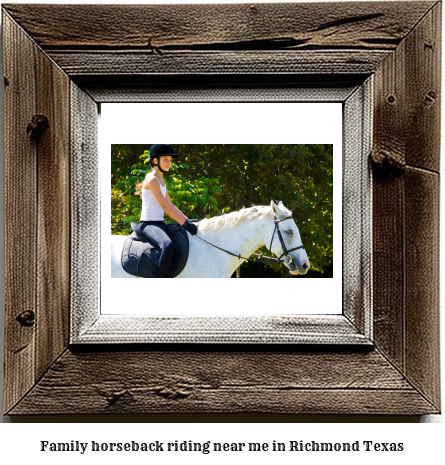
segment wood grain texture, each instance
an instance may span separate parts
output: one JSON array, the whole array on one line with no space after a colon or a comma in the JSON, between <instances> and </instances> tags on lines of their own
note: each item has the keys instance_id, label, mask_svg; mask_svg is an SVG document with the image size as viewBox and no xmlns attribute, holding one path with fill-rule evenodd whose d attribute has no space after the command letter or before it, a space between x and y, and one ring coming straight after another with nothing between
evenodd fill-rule
<instances>
[{"instance_id":1,"label":"wood grain texture","mask_svg":"<svg viewBox=\"0 0 445 465\"><path fill-rule=\"evenodd\" d=\"M373 276L374 342L400 369L404 369L404 329L405 325L404 300L404 262L403 258L404 232L403 224L404 220L403 211L404 200L403 179L398 178L392 179L373 179Z\"/></svg>"},{"instance_id":2,"label":"wood grain texture","mask_svg":"<svg viewBox=\"0 0 445 465\"><path fill-rule=\"evenodd\" d=\"M35 57L36 75L36 114L45 115L48 120L48 127L36 142L37 152L37 208L38 214L37 237L37 306L36 323L37 327L36 340L36 377L39 378L56 357L62 352L68 343L69 335L70 283L70 195L70 127L69 110L70 106L69 79L41 50L37 49Z\"/></svg>"},{"instance_id":3,"label":"wood grain texture","mask_svg":"<svg viewBox=\"0 0 445 465\"><path fill-rule=\"evenodd\" d=\"M5 132L6 176L6 243L7 255L11 261L6 267L7 325L7 346L12 352L7 351L11 359L6 362L8 369L5 386L15 392L5 392L5 410L9 409L29 389L68 344L69 290L69 227L70 221L68 204L69 186L68 180L69 166L69 109L68 78L29 38L11 18L4 14L4 41L10 46L5 53L5 101L8 108ZM39 128L30 123L36 115L47 120L50 125L46 128ZM14 317L29 311L33 312L32 324L26 321L21 323Z\"/></svg>"},{"instance_id":4,"label":"wood grain texture","mask_svg":"<svg viewBox=\"0 0 445 465\"><path fill-rule=\"evenodd\" d=\"M7 15L3 14L4 70L4 95L5 115L4 136L5 172L5 357L4 410L9 410L35 383L35 350L36 277L35 273L37 249L36 233L37 219L37 163L35 142L27 135L27 127L35 112L35 69L33 65L35 47L24 32ZM22 315L21 324L16 318Z\"/></svg>"},{"instance_id":5,"label":"wood grain texture","mask_svg":"<svg viewBox=\"0 0 445 465\"><path fill-rule=\"evenodd\" d=\"M439 2L390 56L384 60L376 74L375 142L373 150L375 158L386 157L393 166L402 170L406 163L438 172L440 159L439 147L437 136L440 130L441 44L441 6Z\"/></svg>"},{"instance_id":6,"label":"wood grain texture","mask_svg":"<svg viewBox=\"0 0 445 465\"><path fill-rule=\"evenodd\" d=\"M282 102L294 101L296 97L302 101L307 101L307 95L313 100L331 101L333 91L338 93L332 100L336 102L344 101L350 93L352 88L359 86L363 83L363 75L350 74L346 75L325 74L321 75L307 74L302 75L292 74L220 75L216 74L196 75L152 75L148 77L144 75L97 75L91 76L74 76L73 81L96 101L101 103L124 102L257 102L271 101Z\"/></svg>"},{"instance_id":7,"label":"wood grain texture","mask_svg":"<svg viewBox=\"0 0 445 465\"><path fill-rule=\"evenodd\" d=\"M334 351L313 353L297 352L274 353L269 351L242 352L166 351L137 352L75 353L67 352L60 358L21 404L10 413L17 415L39 413L53 414L62 413L213 413L361 413L411 414L437 411L405 381L402 375L389 364L378 352L360 353L352 351Z\"/></svg>"},{"instance_id":8,"label":"wood grain texture","mask_svg":"<svg viewBox=\"0 0 445 465\"><path fill-rule=\"evenodd\" d=\"M136 48L156 51L175 48L202 48L222 49L235 46L238 50L265 48L276 50L289 47L302 48L365 48L394 49L435 3L412 1L413 2L325 3L321 8L319 3L266 4L166 5L45 5L7 4L3 6L45 50L52 48L76 49Z\"/></svg>"},{"instance_id":9,"label":"wood grain texture","mask_svg":"<svg viewBox=\"0 0 445 465\"><path fill-rule=\"evenodd\" d=\"M127 75L144 74L148 75L159 74L183 74L185 69L189 74L256 74L260 75L265 73L284 74L294 73L303 74L364 74L368 75L376 71L379 64L390 52L386 50L360 50L338 51L334 50L312 51L301 50L257 51L195 51L171 51L158 54L148 51L49 51L49 56L54 59L63 70L73 77L87 75Z\"/></svg>"},{"instance_id":10,"label":"wood grain texture","mask_svg":"<svg viewBox=\"0 0 445 465\"><path fill-rule=\"evenodd\" d=\"M343 257L342 265L343 287L343 314L357 329L359 333L365 335L372 340L372 189L371 177L369 168L368 157L372 144L372 113L373 79L369 78L364 84L356 89L345 101L343 105L343 159L342 164L343 176L342 183Z\"/></svg>"},{"instance_id":11,"label":"wood grain texture","mask_svg":"<svg viewBox=\"0 0 445 465\"><path fill-rule=\"evenodd\" d=\"M440 195L438 174L415 168L407 167L405 175L405 275L406 285L405 350L406 372L408 379L436 405L440 406L440 356L439 345L431 342L439 339L440 320L439 291L439 199Z\"/></svg>"},{"instance_id":12,"label":"wood grain texture","mask_svg":"<svg viewBox=\"0 0 445 465\"><path fill-rule=\"evenodd\" d=\"M441 105L441 70L442 6L440 1L406 39L404 45L407 58L406 63L406 91L403 97L405 101L406 108L405 121L409 130L406 136L406 161L409 165L422 167L439 173L440 167L440 142L439 144Z\"/></svg>"},{"instance_id":13,"label":"wood grain texture","mask_svg":"<svg viewBox=\"0 0 445 465\"><path fill-rule=\"evenodd\" d=\"M440 165L439 91L440 85L440 29L441 5L437 4L393 54L384 61L376 74L373 160L384 160L380 167L375 168L374 193L374 323L376 344L423 394L435 404L440 406L438 345L432 342L437 340L439 309L438 298L439 280L438 263L439 191L438 172Z\"/></svg>"},{"instance_id":14,"label":"wood grain texture","mask_svg":"<svg viewBox=\"0 0 445 465\"><path fill-rule=\"evenodd\" d=\"M88 75L183 74L261 74L265 73L372 74L389 50L394 50L415 25L419 18L427 13L434 2L386 3L371 3L324 4L322 9L318 4L305 3L299 4L214 5L210 8L206 5L34 5L4 5L7 10L70 76ZM66 18L70 18L68 29Z\"/></svg>"},{"instance_id":15,"label":"wood grain texture","mask_svg":"<svg viewBox=\"0 0 445 465\"><path fill-rule=\"evenodd\" d=\"M71 171L70 175L71 187L70 207L72 216L71 229L71 252L72 260L70 265L71 275L71 309L70 321L71 325L70 342L74 334L80 334L93 324L100 312L100 230L99 226L100 208L98 138L98 106L83 90L71 82L70 87L71 102L70 113L71 141L70 153L71 159Z\"/></svg>"},{"instance_id":16,"label":"wood grain texture","mask_svg":"<svg viewBox=\"0 0 445 465\"><path fill-rule=\"evenodd\" d=\"M281 344L321 344L370 346L369 334L364 334L346 317L342 315L330 315L326 317L281 316L233 317L191 317L185 316L180 318L170 317L149 318L142 316L129 316L123 319L120 315L100 315L99 309L89 308L91 314L87 313L86 304L73 308L71 343L76 344L156 343L223 344L258 344L267 343L272 345ZM357 313L366 311L361 308L355 308Z\"/></svg>"},{"instance_id":17,"label":"wood grain texture","mask_svg":"<svg viewBox=\"0 0 445 465\"><path fill-rule=\"evenodd\" d=\"M405 325L404 278L404 183L400 175L404 170L406 162L406 134L405 119L406 75L405 70L407 57L405 41L394 52L384 60L375 75L373 137L372 160L382 161L382 166L387 168L388 175L379 171L374 173L373 186L373 233L374 243L373 266L374 288L374 339L379 348L390 357L398 368L404 369Z\"/></svg>"}]
</instances>

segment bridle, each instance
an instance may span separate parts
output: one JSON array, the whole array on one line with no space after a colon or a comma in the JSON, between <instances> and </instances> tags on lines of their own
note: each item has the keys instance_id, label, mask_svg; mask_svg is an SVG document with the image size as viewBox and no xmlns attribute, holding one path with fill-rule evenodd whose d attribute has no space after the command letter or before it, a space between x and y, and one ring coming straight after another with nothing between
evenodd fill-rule
<instances>
[{"instance_id":1,"label":"bridle","mask_svg":"<svg viewBox=\"0 0 445 465\"><path fill-rule=\"evenodd\" d=\"M278 259L278 262L282 262L281 257L285 256L285 257L289 256L289 253L296 250L300 249L304 249L304 248L303 244L297 247L293 248L289 250L287 249L282 236L281 231L279 227L279 223L287 219L292 219L292 215L288 215L278 220L276 216L275 215L274 220L275 226L270 245L269 250L270 252L272 245L273 241L276 231L279 238L282 248L283 252Z\"/></svg>"},{"instance_id":2,"label":"bridle","mask_svg":"<svg viewBox=\"0 0 445 465\"><path fill-rule=\"evenodd\" d=\"M282 247L283 253L277 258L263 256L263 254L252 254L260 257L254 262L267 263L281 263L285 261L280 259L284 256L288 258L290 252L300 249L304 249L303 244L297 247L288 250L284 242L279 226L280 222L288 219L292 219L292 215L287 215L282 218L278 219L275 214L274 219L275 226L269 249L270 253L275 233L276 231ZM217 246L207 241L198 235L197 235L195 236L210 245L218 249L238 258L247 260L248 258L243 257L239 254L235 254L231 252ZM288 264L292 262L292 256L287 263ZM267 261L260 260L263 258L269 260Z\"/></svg>"}]
</instances>

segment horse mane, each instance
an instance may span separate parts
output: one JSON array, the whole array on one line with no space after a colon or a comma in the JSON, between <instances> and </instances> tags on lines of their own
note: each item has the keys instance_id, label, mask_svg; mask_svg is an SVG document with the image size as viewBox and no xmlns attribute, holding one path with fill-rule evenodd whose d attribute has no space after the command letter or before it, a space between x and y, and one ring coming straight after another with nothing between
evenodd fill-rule
<instances>
[{"instance_id":1,"label":"horse mane","mask_svg":"<svg viewBox=\"0 0 445 465\"><path fill-rule=\"evenodd\" d=\"M274 214L271 206L256 206L248 208L242 208L241 210L208 219L204 219L199 222L199 231L209 230L218 230L224 228L231 228L237 225L243 221L269 217L273 219ZM284 213L290 213L288 209L280 205L280 207Z\"/></svg>"}]
</instances>

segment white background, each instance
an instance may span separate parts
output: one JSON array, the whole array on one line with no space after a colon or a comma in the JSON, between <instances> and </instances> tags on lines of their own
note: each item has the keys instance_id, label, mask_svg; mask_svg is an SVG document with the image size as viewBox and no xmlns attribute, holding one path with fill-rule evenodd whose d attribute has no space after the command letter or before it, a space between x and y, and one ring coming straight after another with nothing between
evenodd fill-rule
<instances>
[{"instance_id":1,"label":"white background","mask_svg":"<svg viewBox=\"0 0 445 465\"><path fill-rule=\"evenodd\" d=\"M341 226L342 210L342 103L184 103L118 104L101 104L100 142L101 174L102 249L101 256L101 314L129 314L136 309L141 313L164 316L168 314L214 316L218 315L327 314L342 313L342 232ZM111 207L110 196L111 144L136 143L151 145L147 141L173 144L212 143L246 144L250 143L267 144L334 144L334 278L305 278L283 279L265 278L225 279L217 278L161 279L155 280L110 278L110 229ZM282 305L277 305L277 300L282 296L287 296ZM165 298L172 293L178 297L178 301ZM302 237L303 244L307 244L310 238ZM233 248L234 253L241 252Z\"/></svg>"},{"instance_id":2,"label":"white background","mask_svg":"<svg viewBox=\"0 0 445 465\"><path fill-rule=\"evenodd\" d=\"M52 417L31 417L14 420L16 424L3 424L0 428L0 460L5 463L13 462L22 463L61 463L97 463L98 459L91 455L85 456L55 453L43 455L37 452L41 440L66 441L76 440L87 441L102 441L149 440L169 438L182 440L245 441L253 440L264 441L294 439L342 441L358 439L391 442L404 441L407 446L405 452L400 455L374 452L357 456L344 453L326 455L322 454L289 455L285 458L263 453L256 456L244 455L199 456L173 455L169 458L150 455L135 456L108 454L99 456L110 464L131 460L131 464L166 463L203 463L224 463L245 463L248 459L260 464L275 462L284 463L327 463L356 464L358 459L365 464L394 464L401 460L405 462L438 464L443 462L443 440L445 433L445 415L433 415L421 417L420 422L440 422L441 424L420 425L416 424L401 424L400 422L419 422L418 418L386 416L272 416L268 417L251 415L248 421L264 423L256 424L245 424L246 416L217 416L181 417L164 415L160 416L143 416L115 417L111 416L75 417L70 416ZM444 348L442 343L442 398L445 403L444 387L445 383ZM0 333L0 350L3 351L3 336L4 322L2 313ZM161 424L176 421L196 421L204 423L184 424ZM442 219L445 215L443 208L445 202L442 189ZM1 239L4 244L4 228L0 228ZM445 144L442 118L442 148ZM0 175L1 193L3 193L3 176ZM0 205L2 219L4 216L3 200ZM78 0L70 3L92 3L88 1ZM304 424L300 422L325 422L320 424ZM441 327L443 335L445 318L442 318ZM445 269L441 252L441 270ZM47 422L40 424L26 424L26 422ZM51 422L68 422L62 426ZM3 421L7 423L12 419L3 417ZM128 421L145 423L123 424ZM4 263L3 246L0 251ZM238 3L252 3L241 0ZM164 3L160 1L145 3ZM188 3L184 1L169 3ZM122 3L118 1L104 3ZM234 424L225 424L228 420ZM89 423L96 421L99 425ZM45 3L61 3L57 1ZM368 423L356 424L363 421ZM345 422L339 424L331 422Z\"/></svg>"}]
</instances>

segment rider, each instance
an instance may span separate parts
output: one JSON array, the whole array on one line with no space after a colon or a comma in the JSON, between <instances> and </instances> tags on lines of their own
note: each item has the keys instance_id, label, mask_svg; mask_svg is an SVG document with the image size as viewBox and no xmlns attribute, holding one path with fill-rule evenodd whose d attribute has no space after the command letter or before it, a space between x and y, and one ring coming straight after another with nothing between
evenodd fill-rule
<instances>
[{"instance_id":1,"label":"rider","mask_svg":"<svg viewBox=\"0 0 445 465\"><path fill-rule=\"evenodd\" d=\"M166 231L166 224L164 221L164 212L184 227L191 235L197 235L197 226L188 219L172 202L169 197L163 177L164 173L166 173L170 170L173 158L180 157L174 151L170 144L155 144L150 147L149 154L149 162L153 168L146 176L143 182L136 184L136 190L135 195L139 195L142 199L142 208L139 226L144 235L148 238L150 242L161 249L161 253L158 268L158 278L169 278L170 267L174 249L174 246Z\"/></svg>"}]
</instances>

